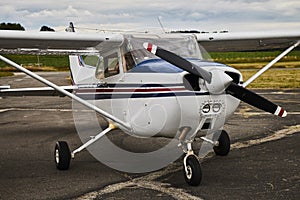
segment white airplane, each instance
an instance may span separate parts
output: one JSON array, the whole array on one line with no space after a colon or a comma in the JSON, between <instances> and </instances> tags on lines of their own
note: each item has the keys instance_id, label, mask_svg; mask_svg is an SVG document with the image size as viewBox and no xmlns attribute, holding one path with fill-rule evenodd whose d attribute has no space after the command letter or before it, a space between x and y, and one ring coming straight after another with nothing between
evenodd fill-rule
<instances>
[{"instance_id":1,"label":"white airplane","mask_svg":"<svg viewBox=\"0 0 300 200\"><path fill-rule=\"evenodd\" d=\"M216 155L226 156L230 150L230 139L226 131L222 130L223 124L233 115L241 100L262 110L284 118L288 114L284 109L253 92L246 89L249 84L280 59L299 45L300 37L300 32L288 32L242 33L170 34L159 35L143 34L119 34L107 33L87 34L71 32L64 33L42 32L35 33L22 31L0 31L0 48L2 53L69 54L73 86L58 86L21 66L1 55L0 59L50 87L36 88L14 89L7 87L1 87L0 92L1 96L14 95L53 94L55 90L61 95L67 96L100 114L108 122L109 126L78 148L70 152L67 142L61 141L56 143L54 156L57 169L66 171L69 167L71 158L74 158L76 154L90 146L112 130L118 128L128 134L138 137L146 137L157 136L175 138L178 144L185 154L183 161L183 168L185 180L189 185L196 186L200 184L202 177L200 163L192 148L192 144L198 131L206 131L210 134L200 138L205 142L212 145ZM204 51L199 47L199 43L211 51L230 51L276 49L288 48L275 59L256 74L244 83L240 71L226 65L204 60ZM97 60L95 66L87 65L81 55L90 55ZM158 105L164 109L151 109Z\"/></svg>"}]
</instances>

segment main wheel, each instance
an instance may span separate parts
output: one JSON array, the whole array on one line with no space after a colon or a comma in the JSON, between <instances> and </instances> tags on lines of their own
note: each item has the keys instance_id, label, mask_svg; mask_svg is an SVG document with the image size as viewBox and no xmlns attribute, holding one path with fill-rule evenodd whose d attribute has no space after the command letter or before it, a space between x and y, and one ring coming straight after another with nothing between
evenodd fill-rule
<instances>
[{"instance_id":1,"label":"main wheel","mask_svg":"<svg viewBox=\"0 0 300 200\"><path fill-rule=\"evenodd\" d=\"M67 170L69 168L71 157L71 153L69 149L68 144L64 141L58 141L55 146L54 157L55 162L57 169L62 170Z\"/></svg>"},{"instance_id":2,"label":"main wheel","mask_svg":"<svg viewBox=\"0 0 300 200\"><path fill-rule=\"evenodd\" d=\"M230 149L230 139L228 133L224 130L222 130L218 140L219 144L218 146L214 146L213 148L216 155L222 156L226 156L229 153Z\"/></svg>"},{"instance_id":3,"label":"main wheel","mask_svg":"<svg viewBox=\"0 0 300 200\"><path fill-rule=\"evenodd\" d=\"M186 169L184 165L183 168L183 169L185 180L189 185L193 186L197 186L200 184L202 177L202 172L199 160L198 159L195 155L189 155L186 160Z\"/></svg>"}]
</instances>

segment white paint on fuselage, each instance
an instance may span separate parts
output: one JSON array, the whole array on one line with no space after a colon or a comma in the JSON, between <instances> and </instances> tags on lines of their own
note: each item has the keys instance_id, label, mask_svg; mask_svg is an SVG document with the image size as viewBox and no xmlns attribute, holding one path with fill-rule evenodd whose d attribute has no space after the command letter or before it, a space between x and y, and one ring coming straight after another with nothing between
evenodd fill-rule
<instances>
[{"instance_id":1,"label":"white paint on fuselage","mask_svg":"<svg viewBox=\"0 0 300 200\"><path fill-rule=\"evenodd\" d=\"M210 95L206 90L196 91L190 91L184 88L183 83L183 78L187 73L184 72L180 73L126 73L122 76L113 78L119 80L113 88L113 91L106 93L112 95L110 99L101 99L93 100L95 105L112 114L118 118L130 124L133 131L122 130L130 134L139 137L150 137L155 136L172 137L178 137L179 129L183 127L191 127L186 140L193 138L205 123L210 123L209 130L216 130L220 129L234 112L238 106L240 101L230 95L225 94L215 95ZM206 113L202 112L203 105L209 104L211 107L210 111ZM218 112L214 112L212 108L213 104L220 104L221 108ZM157 94L157 96L145 97L136 98L137 95ZM161 91L157 88L168 88L176 91ZM136 85L135 88L131 87L119 87L124 84L129 85ZM226 68L222 67L222 70L232 71L237 72L231 68ZM164 97L164 94L168 94L173 93L176 95L172 95ZM125 95L125 98L118 98L120 94ZM162 87L151 87L156 84ZM149 85L149 87L141 86L145 84ZM131 89L131 92L125 91ZM138 91L142 89L147 91ZM105 95L105 92L100 93Z\"/></svg>"}]
</instances>

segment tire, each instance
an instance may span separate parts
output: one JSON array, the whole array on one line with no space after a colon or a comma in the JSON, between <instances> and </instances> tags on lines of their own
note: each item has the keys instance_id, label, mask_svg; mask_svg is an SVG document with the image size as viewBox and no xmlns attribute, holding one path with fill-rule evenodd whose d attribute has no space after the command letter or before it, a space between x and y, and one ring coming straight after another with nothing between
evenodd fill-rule
<instances>
[{"instance_id":1,"label":"tire","mask_svg":"<svg viewBox=\"0 0 300 200\"><path fill-rule=\"evenodd\" d=\"M54 159L57 169L62 170L68 170L70 165L71 155L71 153L69 149L68 144L64 141L58 141L55 146L54 155Z\"/></svg>"},{"instance_id":2,"label":"tire","mask_svg":"<svg viewBox=\"0 0 300 200\"><path fill-rule=\"evenodd\" d=\"M189 185L193 186L197 186L201 183L202 177L202 172L200 163L198 159L195 155L189 155L186 160L186 164L188 173L186 171L184 165L183 167L183 171L185 179L185 180Z\"/></svg>"},{"instance_id":3,"label":"tire","mask_svg":"<svg viewBox=\"0 0 300 200\"><path fill-rule=\"evenodd\" d=\"M228 154L230 150L230 139L228 133L224 130L223 129L219 137L218 142L219 140L219 144L218 146L214 146L213 148L216 155L220 156L224 156L228 155Z\"/></svg>"}]
</instances>

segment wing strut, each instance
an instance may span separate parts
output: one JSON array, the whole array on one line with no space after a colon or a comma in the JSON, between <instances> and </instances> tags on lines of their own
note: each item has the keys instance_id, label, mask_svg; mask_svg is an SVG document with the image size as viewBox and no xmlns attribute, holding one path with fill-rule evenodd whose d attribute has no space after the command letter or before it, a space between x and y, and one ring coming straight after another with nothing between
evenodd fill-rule
<instances>
[{"instance_id":1,"label":"wing strut","mask_svg":"<svg viewBox=\"0 0 300 200\"><path fill-rule=\"evenodd\" d=\"M29 70L28 70L14 62L0 55L0 60L1 60L14 67L28 75L33 78L41 82L63 94L78 102L91 109L95 111L104 117L120 125L130 131L131 129L130 125L127 123L123 121L108 113L94 105L71 93L59 86L53 83L34 73Z\"/></svg>"},{"instance_id":2,"label":"wing strut","mask_svg":"<svg viewBox=\"0 0 300 200\"><path fill-rule=\"evenodd\" d=\"M273 60L271 62L261 69L255 74L250 78L243 84L243 87L246 87L252 82L266 71L275 64L281 59L295 48L298 46L299 46L300 42L299 40L298 42L287 49L279 55Z\"/></svg>"}]
</instances>

